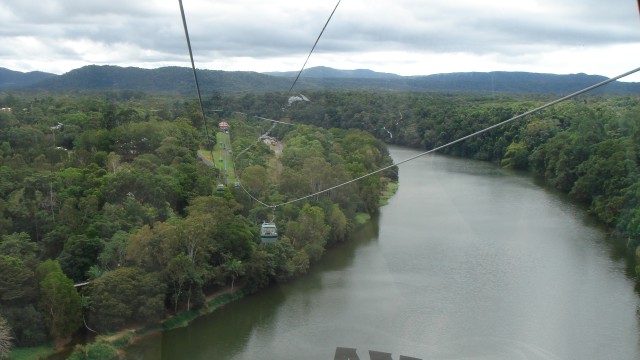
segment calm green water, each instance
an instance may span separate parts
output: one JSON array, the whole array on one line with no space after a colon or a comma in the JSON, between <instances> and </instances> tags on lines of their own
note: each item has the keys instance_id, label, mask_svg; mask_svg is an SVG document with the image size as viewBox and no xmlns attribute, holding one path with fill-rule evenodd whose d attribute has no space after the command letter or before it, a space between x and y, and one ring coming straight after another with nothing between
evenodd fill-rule
<instances>
[{"instance_id":1,"label":"calm green water","mask_svg":"<svg viewBox=\"0 0 640 360\"><path fill-rule=\"evenodd\" d=\"M374 220L359 232L354 241L328 253L309 275L288 284L275 286L229 305L209 316L198 320L188 327L154 336L128 350L127 357L133 359L333 359L337 346L355 348L361 359L369 359L369 350L392 353L395 360L401 355L430 359L640 359L639 321L636 310L640 302L616 239L609 239L603 229L590 221L583 210L537 185L528 177L506 172L491 164L438 156L426 156L400 166L399 192ZM398 161L417 153L413 149L391 148L392 156Z\"/></svg>"}]
</instances>

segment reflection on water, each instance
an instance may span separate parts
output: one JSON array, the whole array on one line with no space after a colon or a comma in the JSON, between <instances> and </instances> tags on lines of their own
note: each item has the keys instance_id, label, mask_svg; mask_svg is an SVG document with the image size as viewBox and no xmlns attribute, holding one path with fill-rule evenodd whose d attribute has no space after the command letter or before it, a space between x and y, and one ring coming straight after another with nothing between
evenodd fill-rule
<instances>
[{"instance_id":1,"label":"reflection on water","mask_svg":"<svg viewBox=\"0 0 640 360\"><path fill-rule=\"evenodd\" d=\"M333 359L337 347L355 348L361 359L367 359L369 350L392 353L395 360L401 355L431 359L639 359L640 355L636 309L639 302L623 248L599 226L590 221L582 208L539 186L528 177L501 170L492 164L438 156L427 156L400 166L399 192L372 222L360 230L353 241L331 250L310 274L290 283L271 287L227 306L185 328L155 336L131 348L127 357L141 359ZM416 154L413 150L392 147L392 156L398 161Z\"/></svg>"}]
</instances>

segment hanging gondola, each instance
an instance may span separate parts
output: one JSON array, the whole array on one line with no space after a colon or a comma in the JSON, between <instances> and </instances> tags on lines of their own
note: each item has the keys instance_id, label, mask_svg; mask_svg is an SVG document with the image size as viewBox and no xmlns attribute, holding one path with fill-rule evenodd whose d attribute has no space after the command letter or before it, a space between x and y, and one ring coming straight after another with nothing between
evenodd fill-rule
<instances>
[{"instance_id":1,"label":"hanging gondola","mask_svg":"<svg viewBox=\"0 0 640 360\"><path fill-rule=\"evenodd\" d=\"M277 239L278 235L277 232L277 228L274 222L265 222L261 225L260 236L263 243L274 243Z\"/></svg>"}]
</instances>

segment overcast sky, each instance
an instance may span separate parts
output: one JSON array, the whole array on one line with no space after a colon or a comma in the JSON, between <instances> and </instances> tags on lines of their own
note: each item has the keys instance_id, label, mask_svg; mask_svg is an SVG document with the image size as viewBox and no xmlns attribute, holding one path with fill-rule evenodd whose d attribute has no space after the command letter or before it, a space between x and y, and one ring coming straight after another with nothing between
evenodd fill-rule
<instances>
[{"instance_id":1,"label":"overcast sky","mask_svg":"<svg viewBox=\"0 0 640 360\"><path fill-rule=\"evenodd\" d=\"M306 67L327 66L342 69L364 68L403 75L414 75L466 71L525 71L551 73L583 73L613 76L640 66L640 19L636 0L343 0ZM190 67L178 0L0 0L0 67L21 71L39 70L60 74L88 64L130 66L152 68L173 65ZM281 71L299 70L326 20L336 4L337 0L223 0L183 0L197 67L222 70ZM640 76L636 75L626 80L640 81Z\"/></svg>"}]
</instances>

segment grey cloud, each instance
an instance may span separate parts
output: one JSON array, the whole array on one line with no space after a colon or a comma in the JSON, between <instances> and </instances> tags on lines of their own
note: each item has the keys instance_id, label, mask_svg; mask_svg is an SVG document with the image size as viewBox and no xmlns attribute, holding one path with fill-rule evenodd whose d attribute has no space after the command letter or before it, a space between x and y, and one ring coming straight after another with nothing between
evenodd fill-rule
<instances>
[{"instance_id":1,"label":"grey cloud","mask_svg":"<svg viewBox=\"0 0 640 360\"><path fill-rule=\"evenodd\" d=\"M515 12L484 11L474 2L399 0L392 2L378 2L359 8L353 3L343 2L315 51L342 54L386 50L425 52L462 52L476 54L500 53L516 57L524 48L537 49L547 46L568 46L628 43L639 43L640 26L629 27L630 21L637 21L637 7L632 0L537 0L551 11L534 15ZM78 56L77 52L59 44L65 39L90 41L101 44L127 44L140 49L140 58L150 61L170 61L183 58L186 49L178 5L173 1L170 7L164 0L148 1L119 0L101 1L73 0L0 0L0 6L12 14L0 29L0 40L18 36L33 36L48 44L55 57ZM251 57L261 59L283 56L304 56L309 50L332 8L332 2L317 4L310 9L292 5L297 2L252 2L247 7L242 1L223 3L217 2L201 3L209 8L195 8L196 4L185 0L189 28L196 57ZM145 50L160 54L142 55Z\"/></svg>"}]
</instances>

